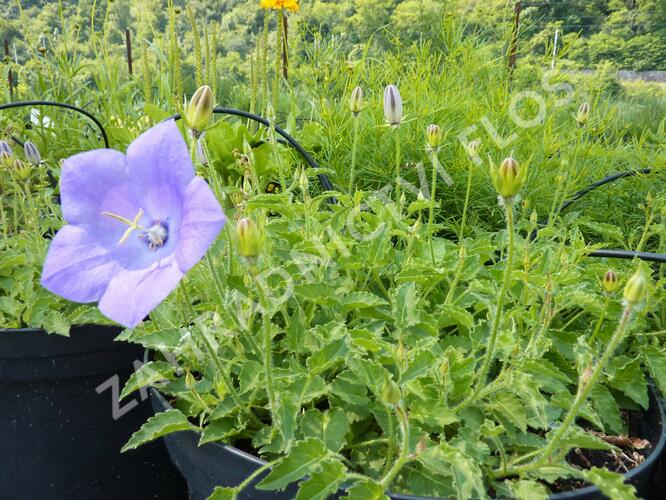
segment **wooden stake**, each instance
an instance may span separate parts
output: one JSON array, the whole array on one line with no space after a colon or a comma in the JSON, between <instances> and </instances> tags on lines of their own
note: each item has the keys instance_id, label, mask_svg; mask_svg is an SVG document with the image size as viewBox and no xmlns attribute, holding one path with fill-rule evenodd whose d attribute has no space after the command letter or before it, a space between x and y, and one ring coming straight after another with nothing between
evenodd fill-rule
<instances>
[{"instance_id":1,"label":"wooden stake","mask_svg":"<svg viewBox=\"0 0 666 500\"><path fill-rule=\"evenodd\" d=\"M126 44L126 50L127 60L129 75L132 76L133 74L132 47L131 44L131 33L129 28L126 28L125 32Z\"/></svg>"},{"instance_id":2,"label":"wooden stake","mask_svg":"<svg viewBox=\"0 0 666 500\"><path fill-rule=\"evenodd\" d=\"M5 59L8 65L11 63L11 59L9 49L9 41L6 37L4 40L4 49ZM14 83L13 74L11 68L8 73L8 83L10 94L13 98Z\"/></svg>"},{"instance_id":3,"label":"wooden stake","mask_svg":"<svg viewBox=\"0 0 666 500\"><path fill-rule=\"evenodd\" d=\"M519 0L515 3L514 10L514 22L513 29L512 38L509 50L509 60L508 64L509 70L509 75L511 76L516 65L517 49L518 38L520 21L520 16L522 8L521 1Z\"/></svg>"}]
</instances>

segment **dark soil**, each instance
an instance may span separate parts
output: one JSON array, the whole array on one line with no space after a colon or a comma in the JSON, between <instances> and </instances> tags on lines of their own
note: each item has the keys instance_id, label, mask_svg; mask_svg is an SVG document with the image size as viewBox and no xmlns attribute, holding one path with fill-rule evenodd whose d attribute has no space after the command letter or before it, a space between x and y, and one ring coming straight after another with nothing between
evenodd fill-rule
<instances>
[{"instance_id":1,"label":"dark soil","mask_svg":"<svg viewBox=\"0 0 666 500\"><path fill-rule=\"evenodd\" d=\"M620 451L595 450L576 448L569 452L566 459L569 464L580 469L589 469L593 467L605 468L611 471L623 474L638 466L644 462L656 445L659 438L659 426L654 423L654 416L645 411L625 411L621 413L628 430L628 436L611 436L596 432L583 422L579 422L584 429L618 447ZM563 479L550 486L553 492L571 491L589 486L585 481L578 479Z\"/></svg>"}]
</instances>

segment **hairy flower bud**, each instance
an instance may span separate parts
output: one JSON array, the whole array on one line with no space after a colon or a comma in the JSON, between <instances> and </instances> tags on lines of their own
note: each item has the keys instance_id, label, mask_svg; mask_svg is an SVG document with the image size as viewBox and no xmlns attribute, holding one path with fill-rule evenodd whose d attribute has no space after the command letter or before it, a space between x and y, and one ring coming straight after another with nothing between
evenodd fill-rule
<instances>
[{"instance_id":1,"label":"hairy flower bud","mask_svg":"<svg viewBox=\"0 0 666 500\"><path fill-rule=\"evenodd\" d=\"M576 117L576 121L581 125L584 125L588 121L590 110L590 106L588 102L583 102L579 107Z\"/></svg>"},{"instance_id":2,"label":"hairy flower bud","mask_svg":"<svg viewBox=\"0 0 666 500\"><path fill-rule=\"evenodd\" d=\"M475 139L467 144L466 148L468 155L473 157L478 155L478 152L481 146L481 140L479 139Z\"/></svg>"},{"instance_id":3,"label":"hairy flower bud","mask_svg":"<svg viewBox=\"0 0 666 500\"><path fill-rule=\"evenodd\" d=\"M363 102L364 96L362 88L358 86L353 89L351 94L350 105L350 109L354 116L356 116L362 111L363 107Z\"/></svg>"},{"instance_id":4,"label":"hairy flower bud","mask_svg":"<svg viewBox=\"0 0 666 500\"><path fill-rule=\"evenodd\" d=\"M209 122L213 114L213 110L215 105L215 99L212 90L209 86L205 85L198 89L192 97L189 104L186 117L190 128L197 133L201 133Z\"/></svg>"},{"instance_id":5,"label":"hairy flower bud","mask_svg":"<svg viewBox=\"0 0 666 500\"><path fill-rule=\"evenodd\" d=\"M603 288L606 293L613 293L617 291L619 287L619 282L616 275L613 271L609 269L605 274L603 280Z\"/></svg>"},{"instance_id":6,"label":"hairy flower bud","mask_svg":"<svg viewBox=\"0 0 666 500\"><path fill-rule=\"evenodd\" d=\"M435 124L430 124L426 130L426 140L427 146L433 150L437 149L441 146L443 138L443 133L441 127Z\"/></svg>"},{"instance_id":7,"label":"hairy flower bud","mask_svg":"<svg viewBox=\"0 0 666 500\"><path fill-rule=\"evenodd\" d=\"M26 141L24 144L24 151L26 159L33 165L38 166L41 162L41 156L36 146L30 141Z\"/></svg>"},{"instance_id":8,"label":"hairy flower bud","mask_svg":"<svg viewBox=\"0 0 666 500\"><path fill-rule=\"evenodd\" d=\"M400 124L403 118L402 99L396 85L388 85L384 91L384 113L386 121L392 126L396 126Z\"/></svg>"},{"instance_id":9,"label":"hairy flower bud","mask_svg":"<svg viewBox=\"0 0 666 500\"><path fill-rule=\"evenodd\" d=\"M237 224L236 229L238 240L238 250L240 255L247 258L255 258L259 256L261 252L263 244L263 238L260 230L256 224L249 218L241 218Z\"/></svg>"},{"instance_id":10,"label":"hairy flower bud","mask_svg":"<svg viewBox=\"0 0 666 500\"><path fill-rule=\"evenodd\" d=\"M6 153L6 155L10 157L13 156L13 151L11 147L7 141L1 140L0 141L0 154L2 153Z\"/></svg>"},{"instance_id":11,"label":"hairy flower bud","mask_svg":"<svg viewBox=\"0 0 666 500\"><path fill-rule=\"evenodd\" d=\"M501 197L506 200L514 198L518 194L526 179L526 169L520 167L519 163L511 156L502 161L499 168L492 167L491 174L496 190Z\"/></svg>"},{"instance_id":12,"label":"hairy flower bud","mask_svg":"<svg viewBox=\"0 0 666 500\"><path fill-rule=\"evenodd\" d=\"M632 276L625 285L624 292L624 298L627 303L633 305L639 304L641 302L645 299L647 287L647 281L643 272L639 268Z\"/></svg>"}]
</instances>

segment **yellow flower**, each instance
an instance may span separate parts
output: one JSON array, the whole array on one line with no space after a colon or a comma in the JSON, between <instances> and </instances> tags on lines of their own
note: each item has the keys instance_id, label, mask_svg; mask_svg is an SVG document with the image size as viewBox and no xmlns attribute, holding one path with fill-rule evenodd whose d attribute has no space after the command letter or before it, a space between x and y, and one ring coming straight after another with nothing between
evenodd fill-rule
<instances>
[{"instance_id":1,"label":"yellow flower","mask_svg":"<svg viewBox=\"0 0 666 500\"><path fill-rule=\"evenodd\" d=\"M260 0L260 7L264 9L274 9L279 10L286 9L292 12L298 12L300 8L297 0Z\"/></svg>"}]
</instances>

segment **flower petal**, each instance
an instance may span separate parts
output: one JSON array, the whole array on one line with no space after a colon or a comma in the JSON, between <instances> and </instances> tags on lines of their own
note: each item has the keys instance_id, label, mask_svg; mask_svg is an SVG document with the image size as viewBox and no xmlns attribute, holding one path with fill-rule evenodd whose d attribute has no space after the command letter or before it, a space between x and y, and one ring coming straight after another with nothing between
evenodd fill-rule
<instances>
[{"instance_id":1,"label":"flower petal","mask_svg":"<svg viewBox=\"0 0 666 500\"><path fill-rule=\"evenodd\" d=\"M143 209L152 217L158 220L174 215L170 208L181 203L179 196L187 185L194 177L194 169L187 146L178 128L173 120L169 120L153 127L138 137L129 147L127 153L128 168L134 192L141 201Z\"/></svg>"},{"instance_id":2,"label":"flower petal","mask_svg":"<svg viewBox=\"0 0 666 500\"><path fill-rule=\"evenodd\" d=\"M102 215L102 211L109 211L131 218L138 212L138 207L129 188L129 178L125 155L119 152L107 149L98 149L73 156L65 160L62 168L60 185L62 210L64 218L72 224L95 223L107 218Z\"/></svg>"},{"instance_id":3,"label":"flower petal","mask_svg":"<svg viewBox=\"0 0 666 500\"><path fill-rule=\"evenodd\" d=\"M58 232L51 243L42 272L41 283L48 290L66 299L77 302L93 302L98 300L103 294L110 280L117 272L120 267L116 262L108 249L96 243L92 236L83 228L72 225L67 225Z\"/></svg>"},{"instance_id":4,"label":"flower petal","mask_svg":"<svg viewBox=\"0 0 666 500\"><path fill-rule=\"evenodd\" d=\"M163 301L178 284L183 275L173 259L166 259L147 268L134 271L123 271L111 280L106 291L99 302L99 309L104 315L128 328L132 328L139 324L153 309Z\"/></svg>"},{"instance_id":5,"label":"flower petal","mask_svg":"<svg viewBox=\"0 0 666 500\"><path fill-rule=\"evenodd\" d=\"M182 222L181 222L178 246L176 250L176 259L181 270L185 273L196 264L205 254L209 247L215 240L226 222L226 218L214 194L204 179L200 177L195 177L185 190Z\"/></svg>"}]
</instances>

